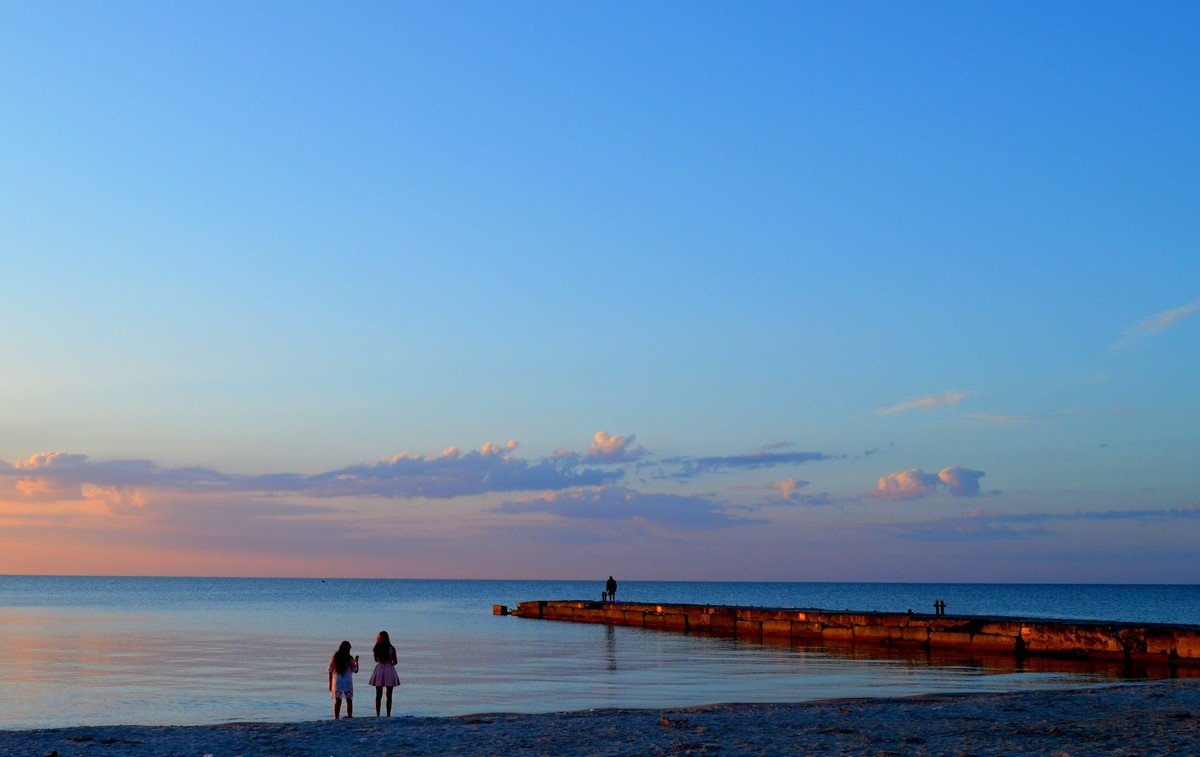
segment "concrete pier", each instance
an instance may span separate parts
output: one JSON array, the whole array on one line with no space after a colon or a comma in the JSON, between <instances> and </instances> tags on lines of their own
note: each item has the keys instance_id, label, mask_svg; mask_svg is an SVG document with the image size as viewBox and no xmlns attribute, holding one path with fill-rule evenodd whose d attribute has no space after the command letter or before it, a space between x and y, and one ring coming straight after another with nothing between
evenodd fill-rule
<instances>
[{"instance_id":1,"label":"concrete pier","mask_svg":"<svg viewBox=\"0 0 1200 757\"><path fill-rule=\"evenodd\" d=\"M882 648L939 649L1014 656L1123 661L1165 665L1200 666L1200 625L1173 625L1119 622L1077 621L939 614L860 612L681 604L613 603L571 600L522 601L511 614L526 618L609 624L734 637L754 641L789 641L796 644L853 646L857 649Z\"/></svg>"}]
</instances>

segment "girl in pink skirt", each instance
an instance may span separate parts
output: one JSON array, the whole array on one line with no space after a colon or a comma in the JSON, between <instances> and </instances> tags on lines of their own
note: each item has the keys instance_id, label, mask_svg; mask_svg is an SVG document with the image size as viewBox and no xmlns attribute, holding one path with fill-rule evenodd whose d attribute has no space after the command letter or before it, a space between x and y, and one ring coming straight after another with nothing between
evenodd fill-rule
<instances>
[{"instance_id":1,"label":"girl in pink skirt","mask_svg":"<svg viewBox=\"0 0 1200 757\"><path fill-rule=\"evenodd\" d=\"M384 691L386 688L386 712L390 718L392 711L392 695L393 687L399 685L400 681L395 668L397 661L397 655L395 647L391 643L387 631L382 631L378 634L373 651L373 655L376 665L369 681L370 685L374 686L376 690L375 703L376 717L380 715L381 705Z\"/></svg>"}]
</instances>

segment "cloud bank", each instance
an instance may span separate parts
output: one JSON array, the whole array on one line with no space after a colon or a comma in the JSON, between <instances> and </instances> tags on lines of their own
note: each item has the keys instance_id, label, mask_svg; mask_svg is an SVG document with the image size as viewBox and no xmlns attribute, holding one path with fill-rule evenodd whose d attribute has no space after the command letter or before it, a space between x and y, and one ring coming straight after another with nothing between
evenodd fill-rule
<instances>
[{"instance_id":1,"label":"cloud bank","mask_svg":"<svg viewBox=\"0 0 1200 757\"><path fill-rule=\"evenodd\" d=\"M0 461L0 498L31 502L93 499L110 502L114 509L135 507L143 491L201 494L296 495L317 498L359 497L448 499L475 495L562 491L577 488L611 486L625 477L627 465L641 465L649 454L633 435L621 436L601 430L595 433L584 453L560 450L545 458L519 458L515 439L502 444L489 442L469 452L453 445L434 455L404 452L373 462L352 465L313 474L286 472L240 475L202 467L166 467L145 459L96 461L83 454L57 451L39 453L13 464ZM661 462L675 479L689 479L702 474L736 470L753 470L832 458L820 452L759 451L744 455L672 458Z\"/></svg>"},{"instance_id":2,"label":"cloud bank","mask_svg":"<svg viewBox=\"0 0 1200 757\"><path fill-rule=\"evenodd\" d=\"M314 497L450 498L480 494L555 490L612 483L624 476L624 470L584 467L590 462L610 464L636 458L645 450L627 448L632 439L601 434L596 435L588 455L531 460L515 457L518 442L486 443L480 449L466 452L452 446L431 457L406 452L372 463L349 466L311 475L284 472L241 476L201 467L163 467L149 460L92 461L87 455L62 452L43 452L15 464L0 462L0 497L29 501L82 500L101 490L116 499L133 497L135 492L148 490L204 494L297 494Z\"/></svg>"},{"instance_id":3,"label":"cloud bank","mask_svg":"<svg viewBox=\"0 0 1200 757\"><path fill-rule=\"evenodd\" d=\"M136 508L146 492L264 496L295 495L313 498L344 498L443 499L477 495L564 491L579 488L612 486L623 479L631 466L659 465L656 477L687 480L701 475L793 465L842 457L819 452L789 451L790 442L777 443L749 454L699 457L676 457L654 461L633 434L625 436L597 430L583 453L561 449L543 458L518 457L519 442L512 440L499 444L490 441L470 452L453 445L434 455L403 452L377 461L341 467L313 474L282 472L240 475L203 467L167 467L145 459L96 461L83 454L59 451L42 452L13 464L0 461L0 499L29 502L94 500L114 511Z\"/></svg>"}]
</instances>

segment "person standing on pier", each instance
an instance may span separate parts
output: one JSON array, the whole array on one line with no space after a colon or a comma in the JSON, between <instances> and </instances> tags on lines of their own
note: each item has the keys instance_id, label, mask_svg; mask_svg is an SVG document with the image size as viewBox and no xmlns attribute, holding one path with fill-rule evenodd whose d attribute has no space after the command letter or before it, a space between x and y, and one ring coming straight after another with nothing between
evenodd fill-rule
<instances>
[{"instance_id":1,"label":"person standing on pier","mask_svg":"<svg viewBox=\"0 0 1200 757\"><path fill-rule=\"evenodd\" d=\"M613 576L610 575L605 584L605 588L609 602L615 602L615 593L617 589L617 583Z\"/></svg>"}]
</instances>

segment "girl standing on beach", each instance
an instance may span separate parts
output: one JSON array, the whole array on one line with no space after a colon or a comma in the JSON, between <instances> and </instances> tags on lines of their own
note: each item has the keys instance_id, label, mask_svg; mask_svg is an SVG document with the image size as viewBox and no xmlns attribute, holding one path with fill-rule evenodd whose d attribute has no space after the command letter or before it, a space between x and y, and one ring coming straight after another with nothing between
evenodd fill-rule
<instances>
[{"instance_id":1,"label":"girl standing on beach","mask_svg":"<svg viewBox=\"0 0 1200 757\"><path fill-rule=\"evenodd\" d=\"M390 718L392 711L392 697L393 687L400 683L395 667L397 660L396 648L391 643L387 631L380 631L373 649L373 655L376 665L368 683L376 688L375 705L376 717L380 715L381 703L386 688L386 712Z\"/></svg>"},{"instance_id":2,"label":"girl standing on beach","mask_svg":"<svg viewBox=\"0 0 1200 757\"><path fill-rule=\"evenodd\" d=\"M358 672L359 668L358 656L350 657L351 643L344 640L331 658L328 668L329 689L333 702L333 713L335 719L339 719L342 699L346 700L347 718L352 718L353 700L353 673Z\"/></svg>"}]
</instances>

